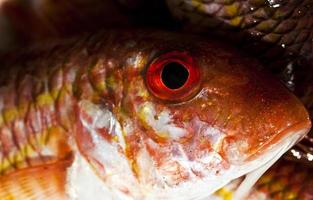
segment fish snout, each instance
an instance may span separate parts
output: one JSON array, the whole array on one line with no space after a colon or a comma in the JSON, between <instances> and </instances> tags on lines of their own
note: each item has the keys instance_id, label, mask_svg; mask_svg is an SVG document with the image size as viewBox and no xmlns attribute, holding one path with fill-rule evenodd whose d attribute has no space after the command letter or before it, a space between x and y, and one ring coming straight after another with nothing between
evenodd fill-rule
<instances>
[{"instance_id":1,"label":"fish snout","mask_svg":"<svg viewBox=\"0 0 313 200\"><path fill-rule=\"evenodd\" d=\"M297 142L301 140L309 131L311 128L311 121L308 113L302 103L292 94L284 88L278 89L277 87L276 93L266 95L266 91L262 97L258 96L251 97L244 105L239 113L237 107L237 112L233 113L233 117L229 121L226 130L227 135L224 140L223 145L223 152L228 160L235 163L242 162L253 159L260 156L274 148L280 148L277 146L289 143L288 148L283 151L286 151Z\"/></svg>"}]
</instances>

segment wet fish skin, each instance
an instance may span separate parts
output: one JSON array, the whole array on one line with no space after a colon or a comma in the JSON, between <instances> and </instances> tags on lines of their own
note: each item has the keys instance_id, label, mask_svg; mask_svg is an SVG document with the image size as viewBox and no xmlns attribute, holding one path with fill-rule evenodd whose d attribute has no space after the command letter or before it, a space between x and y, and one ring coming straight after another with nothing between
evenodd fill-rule
<instances>
[{"instance_id":1,"label":"wet fish skin","mask_svg":"<svg viewBox=\"0 0 313 200\"><path fill-rule=\"evenodd\" d=\"M56 163L62 160L74 157L74 164L81 157L87 161L106 187L112 189L112 197L120 198L127 197L136 199L153 198L163 198L172 199L191 192L182 186L209 176L222 181L208 189L199 187L202 196L206 196L236 177L253 171L264 163L258 159L267 152L278 148L276 144L283 141L286 136L291 136L290 144L303 137L310 127L308 115L302 104L275 79L261 70L261 66L255 60L247 58L226 45L211 41L204 41L196 37L179 35L156 31L119 31L106 32L83 39L74 39L65 43L35 47L24 52L6 56L2 63L1 83L0 94L2 119L1 128L1 159L0 170L3 178L22 169ZM173 103L161 100L152 95L146 86L146 69L152 61L165 53L178 51L191 56L201 72L196 94L187 101ZM226 172L238 168L239 173L232 176ZM68 174L67 183L79 184ZM186 199L196 197L197 193L191 193ZM70 174L77 169L69 167ZM181 186L179 191L170 190ZM155 186L160 190L151 190ZM265 160L273 158L266 156ZM165 188L171 188L160 193ZM153 174L159 173L160 177Z\"/></svg>"}]
</instances>

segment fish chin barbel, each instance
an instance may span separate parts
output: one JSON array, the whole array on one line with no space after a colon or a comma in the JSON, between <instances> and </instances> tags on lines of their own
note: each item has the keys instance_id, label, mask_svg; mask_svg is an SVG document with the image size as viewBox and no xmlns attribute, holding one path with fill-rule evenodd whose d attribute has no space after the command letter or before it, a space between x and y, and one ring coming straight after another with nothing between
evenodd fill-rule
<instances>
[{"instance_id":1,"label":"fish chin barbel","mask_svg":"<svg viewBox=\"0 0 313 200\"><path fill-rule=\"evenodd\" d=\"M40 47L15 55L7 55L2 65L0 97L2 115L0 131L0 172L0 199L56 198L89 199L91 195L96 199L204 199L234 179L247 175L240 188L237 199L241 198L264 171L268 168L286 151L309 131L311 124L305 108L282 84L263 71L255 60L246 57L225 44L194 37L156 31L139 31L119 30L105 32L84 39L80 38L50 47ZM45 180L45 187L37 186ZM43 174L48 174L47 179L42 179Z\"/></svg>"}]
</instances>

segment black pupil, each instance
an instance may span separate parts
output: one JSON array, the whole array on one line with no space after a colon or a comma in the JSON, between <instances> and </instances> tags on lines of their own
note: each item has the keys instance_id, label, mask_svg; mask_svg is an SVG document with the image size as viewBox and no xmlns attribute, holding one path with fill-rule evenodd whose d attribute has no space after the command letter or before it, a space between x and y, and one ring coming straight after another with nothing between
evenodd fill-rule
<instances>
[{"instance_id":1,"label":"black pupil","mask_svg":"<svg viewBox=\"0 0 313 200\"><path fill-rule=\"evenodd\" d=\"M171 62L171 63L166 64L163 68L161 76L163 84L169 88L172 89L177 89L183 86L186 82L188 78L189 74L189 73L185 66L179 63L175 62Z\"/></svg>"}]
</instances>

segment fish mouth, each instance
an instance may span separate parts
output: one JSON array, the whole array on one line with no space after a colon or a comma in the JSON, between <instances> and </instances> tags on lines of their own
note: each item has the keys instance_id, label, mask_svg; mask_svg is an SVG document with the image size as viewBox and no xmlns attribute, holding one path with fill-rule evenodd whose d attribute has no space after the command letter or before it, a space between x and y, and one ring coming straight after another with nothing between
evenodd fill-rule
<instances>
[{"instance_id":1,"label":"fish mouth","mask_svg":"<svg viewBox=\"0 0 313 200\"><path fill-rule=\"evenodd\" d=\"M297 143L299 141L309 132L311 128L311 123L309 119L308 121L300 122L294 124L289 126L281 131L273 137L267 141L258 148L244 160L244 162L249 161L256 159L256 157L262 156L264 152L265 153L270 149L275 148L280 141L285 141L287 136L288 137L293 137L293 136L297 137L293 144Z\"/></svg>"},{"instance_id":2,"label":"fish mouth","mask_svg":"<svg viewBox=\"0 0 313 200\"><path fill-rule=\"evenodd\" d=\"M245 177L236 190L233 196L233 200L240 200L244 199L248 196L250 191L253 186L262 175L287 151L307 134L311 127L311 123L305 122L301 122L293 125L287 128L282 131L261 147L259 151L255 155L251 155L247 160L249 163L243 167L251 169L245 174Z\"/></svg>"}]
</instances>

